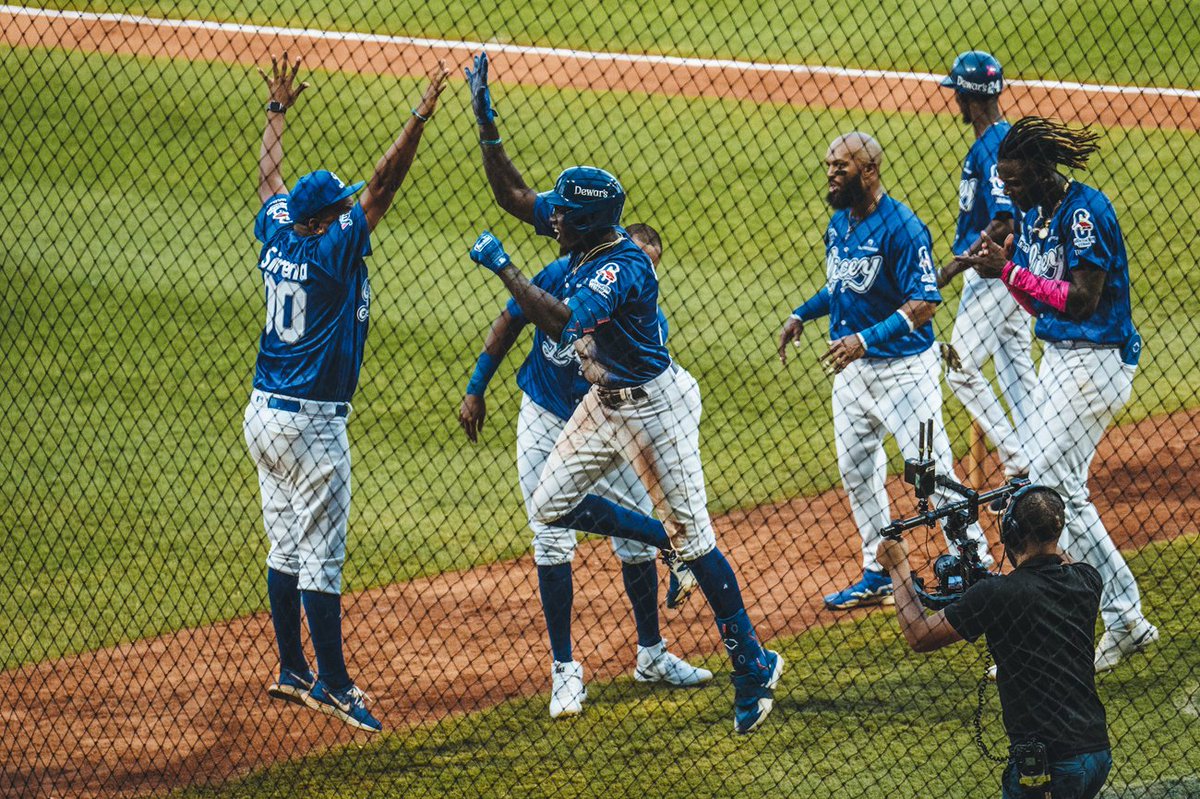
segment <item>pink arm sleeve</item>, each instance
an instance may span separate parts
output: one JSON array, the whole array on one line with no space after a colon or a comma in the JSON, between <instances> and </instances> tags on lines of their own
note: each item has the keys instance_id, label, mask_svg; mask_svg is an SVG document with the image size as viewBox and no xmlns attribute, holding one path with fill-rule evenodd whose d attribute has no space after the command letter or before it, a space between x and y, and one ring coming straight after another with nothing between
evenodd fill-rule
<instances>
[{"instance_id":1,"label":"pink arm sleeve","mask_svg":"<svg viewBox=\"0 0 1200 799\"><path fill-rule=\"evenodd\" d=\"M1026 269L1015 265L1010 261L1005 266L1001 276L1002 281L1008 286L1015 299L1027 310L1029 309L1017 292L1024 294L1026 299L1031 298L1041 301L1061 312L1065 311L1070 284L1066 281L1051 280L1034 275Z\"/></svg>"}]
</instances>

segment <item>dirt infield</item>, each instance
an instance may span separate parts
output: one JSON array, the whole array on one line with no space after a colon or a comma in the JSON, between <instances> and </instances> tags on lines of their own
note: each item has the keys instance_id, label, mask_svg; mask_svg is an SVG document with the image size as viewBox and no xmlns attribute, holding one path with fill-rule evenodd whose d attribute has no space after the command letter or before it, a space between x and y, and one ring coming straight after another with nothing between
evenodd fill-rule
<instances>
[{"instance_id":1,"label":"dirt infield","mask_svg":"<svg viewBox=\"0 0 1200 799\"><path fill-rule=\"evenodd\" d=\"M579 52L488 43L499 82L584 90L637 91L671 96L708 97L863 111L956 113L950 94L927 75L699 59ZM200 22L172 22L105 15L65 13L58 15L7 7L0 11L0 40L12 46L41 47L181 59L199 59L251 65L260 63L267 54L285 49L304 58L307 68L376 74L423 75L441 57L454 66L464 64L478 44L356 34L290 30ZM1200 130L1200 97L1189 91L1076 85L1066 88L1042 81L1011 81L1005 96L1005 111L1011 116L1036 113L1072 122Z\"/></svg>"},{"instance_id":2,"label":"dirt infield","mask_svg":"<svg viewBox=\"0 0 1200 799\"><path fill-rule=\"evenodd\" d=\"M364 738L335 721L268 700L263 689L276 663L267 613L0 673L1 761L11 768L0 779L0 796L132 796L184 785L216 782L274 763ZM389 730L484 708L504 700L548 690L546 648L532 560L527 558L385 587L346 598L348 657L363 685L374 691L375 707ZM752 612L765 638L798 633L845 618L822 610L819 596L859 573L858 538L842 491L833 491L718 518L718 536L742 578ZM1101 513L1120 546L1129 549L1200 528L1199 409L1149 419L1108 432L1096 459L1092 480ZM577 650L590 678L610 679L630 670L636 646L617 567L607 542L591 541L581 546L575 569ZM664 630L680 654L714 653L720 645L703 602L694 600L678 614L663 612ZM894 479L888 485L900 511L913 506ZM941 547L925 541L921 558ZM721 682L708 690L729 692Z\"/></svg>"}]
</instances>

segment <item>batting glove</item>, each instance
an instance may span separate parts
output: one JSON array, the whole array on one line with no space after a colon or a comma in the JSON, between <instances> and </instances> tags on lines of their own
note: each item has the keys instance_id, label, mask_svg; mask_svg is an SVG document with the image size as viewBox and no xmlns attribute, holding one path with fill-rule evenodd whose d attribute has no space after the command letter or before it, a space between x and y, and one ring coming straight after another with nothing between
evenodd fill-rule
<instances>
[{"instance_id":1,"label":"batting glove","mask_svg":"<svg viewBox=\"0 0 1200 799\"><path fill-rule=\"evenodd\" d=\"M488 59L486 52L482 52L473 60L474 70L469 67L463 69L471 92L472 105L478 124L482 125L493 121L496 115L491 103L490 91L488 87Z\"/></svg>"},{"instance_id":2,"label":"batting glove","mask_svg":"<svg viewBox=\"0 0 1200 799\"><path fill-rule=\"evenodd\" d=\"M511 263L511 259L504 249L502 244L498 238L488 231L484 231L477 239L470 251L470 256L472 260L496 274Z\"/></svg>"}]
</instances>

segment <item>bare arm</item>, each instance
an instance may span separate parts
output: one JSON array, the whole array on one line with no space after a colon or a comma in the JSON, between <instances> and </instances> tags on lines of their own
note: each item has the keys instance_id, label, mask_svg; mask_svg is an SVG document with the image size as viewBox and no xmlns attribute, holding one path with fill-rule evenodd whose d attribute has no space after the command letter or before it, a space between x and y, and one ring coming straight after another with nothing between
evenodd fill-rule
<instances>
[{"instance_id":1,"label":"bare arm","mask_svg":"<svg viewBox=\"0 0 1200 799\"><path fill-rule=\"evenodd\" d=\"M289 71L287 55L285 51L278 60L272 55L270 76L260 67L258 71L268 85L269 102L284 110L274 111L268 110L266 123L259 155L259 169L258 194L260 202L266 202L270 197L287 192L281 171L283 152L282 140L285 127L285 113L295 102L301 92L310 85L306 82L294 85L300 64L300 58L295 59Z\"/></svg>"},{"instance_id":2,"label":"bare arm","mask_svg":"<svg viewBox=\"0 0 1200 799\"><path fill-rule=\"evenodd\" d=\"M556 341L560 340L564 329L571 316L570 308L562 301L531 283L519 269L510 263L497 273L527 318L541 330Z\"/></svg>"},{"instance_id":3,"label":"bare arm","mask_svg":"<svg viewBox=\"0 0 1200 799\"><path fill-rule=\"evenodd\" d=\"M1081 265L1069 271L1066 277L1071 285L1068 289L1065 313L1073 320L1078 322L1087 319L1095 313L1105 285L1105 272L1101 269L1088 265Z\"/></svg>"},{"instance_id":4,"label":"bare arm","mask_svg":"<svg viewBox=\"0 0 1200 799\"><path fill-rule=\"evenodd\" d=\"M864 335L871 332L867 330L864 334L851 334L833 341L827 351L818 359L827 373L836 374L854 361L865 356L867 351ZM907 317L913 331L930 321L936 312L938 303L924 300L909 300L896 310ZM781 337L781 350L785 347ZM905 332L902 327L899 332Z\"/></svg>"},{"instance_id":5,"label":"bare arm","mask_svg":"<svg viewBox=\"0 0 1200 799\"><path fill-rule=\"evenodd\" d=\"M524 322L515 318L505 308L495 320L485 338L483 352L476 366L476 372L460 405L458 419L460 425L471 442L476 443L483 428L487 413L484 389L496 369L512 347L524 326ZM473 386L478 376L479 388ZM481 369L487 373L480 376Z\"/></svg>"},{"instance_id":6,"label":"bare arm","mask_svg":"<svg viewBox=\"0 0 1200 799\"><path fill-rule=\"evenodd\" d=\"M533 224L533 211L536 194L526 184L504 149L499 132L494 120L496 115L491 105L490 89L488 84L489 60L486 52L482 52L473 59L472 66L464 70L471 96L473 111L477 122L484 169L498 205L508 213L528 224Z\"/></svg>"},{"instance_id":7,"label":"bare arm","mask_svg":"<svg viewBox=\"0 0 1200 799\"><path fill-rule=\"evenodd\" d=\"M509 214L528 224L532 224L534 220L534 203L537 194L526 185L521 175L509 157L502 143L499 143L500 135L494 121L479 125L482 158L485 172L497 204ZM493 144L483 142L498 142Z\"/></svg>"},{"instance_id":8,"label":"bare arm","mask_svg":"<svg viewBox=\"0 0 1200 799\"><path fill-rule=\"evenodd\" d=\"M369 230L373 231L392 203L414 159L424 128L425 121L433 115L449 74L444 62L440 61L430 74L430 81L418 106L408 120L399 136L379 161L362 197L361 203Z\"/></svg>"},{"instance_id":9,"label":"bare arm","mask_svg":"<svg viewBox=\"0 0 1200 799\"><path fill-rule=\"evenodd\" d=\"M903 634L908 644L914 651L922 653L931 652L963 639L945 617L944 611L927 616L916 593L908 560L907 542L887 539L881 543L878 553L879 562L889 572L894 584L894 595L898 620Z\"/></svg>"}]
</instances>

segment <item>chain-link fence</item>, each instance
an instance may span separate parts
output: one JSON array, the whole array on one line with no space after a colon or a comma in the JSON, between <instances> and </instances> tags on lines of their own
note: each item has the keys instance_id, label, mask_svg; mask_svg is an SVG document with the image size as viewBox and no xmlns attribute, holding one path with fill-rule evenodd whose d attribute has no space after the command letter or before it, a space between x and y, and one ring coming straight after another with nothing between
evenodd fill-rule
<instances>
[{"instance_id":1,"label":"chain-link fence","mask_svg":"<svg viewBox=\"0 0 1200 799\"><path fill-rule=\"evenodd\" d=\"M1059 797L1102 773L1105 738L1113 754L1102 797L1200 797L1200 656L1196 644L1198 361L1195 171L1200 160L1200 18L1191 4L1019 3L997 11L894 0L870 9L813 3L360 4L116 3L0 8L3 110L2 575L0 579L0 794L16 797L185 796L1000 796L1000 773L975 744L1006 754L1006 735L1047 738ZM926 525L902 534L929 594L981 584L928 624L882 526L919 510L902 461L924 457L917 430L929 419L937 469L982 492L1027 476L1061 496L1026 494L1004 551L993 507L939 484L931 506L979 511L947 517L954 544ZM473 263L468 250L487 228L545 295ZM611 172L628 195L616 230L603 175L552 186L563 169L586 163ZM298 177L320 168L368 185L352 201L334 177L296 189ZM302 96L270 67L282 52L301 59ZM1058 567L1045 526L1059 524L1067 556L1097 569ZM563 530L604 528L643 539L619 544ZM984 633L1000 668L998 696L983 643L950 643ZM451 74L440 100L426 89L441 59ZM476 59L490 55L490 122ZM674 575L656 554L666 546L686 568ZM1029 114L1068 123L1069 131L1023 122ZM1098 728L1091 673L1107 719ZM933 568L951 550L965 566Z\"/></svg>"}]
</instances>

